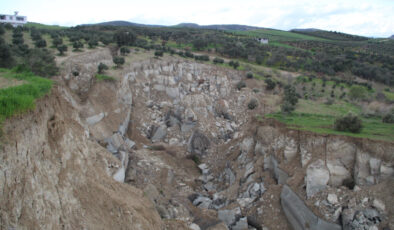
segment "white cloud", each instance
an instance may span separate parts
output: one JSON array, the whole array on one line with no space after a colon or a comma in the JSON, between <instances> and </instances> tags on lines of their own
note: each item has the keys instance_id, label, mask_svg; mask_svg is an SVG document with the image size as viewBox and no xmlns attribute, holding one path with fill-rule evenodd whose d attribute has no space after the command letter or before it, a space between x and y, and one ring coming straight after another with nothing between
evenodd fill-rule
<instances>
[{"instance_id":1,"label":"white cloud","mask_svg":"<svg viewBox=\"0 0 394 230\"><path fill-rule=\"evenodd\" d=\"M319 28L369 36L388 36L394 33L394 0L388 0L291 0L246 0L242 1L230 0L201 0L197 1L175 0L160 1L156 0L115 0L109 1L105 0L57 0L53 1L45 0L28 1L24 0L15 0L11 1L1 1L0 8L7 13L11 13L15 10L19 10L23 14L28 16L28 20L45 23L53 23L65 25L74 25L112 20L126 20L140 23L172 25L184 22L192 22L200 24L243 24L280 29L287 30L294 28Z\"/></svg>"}]
</instances>

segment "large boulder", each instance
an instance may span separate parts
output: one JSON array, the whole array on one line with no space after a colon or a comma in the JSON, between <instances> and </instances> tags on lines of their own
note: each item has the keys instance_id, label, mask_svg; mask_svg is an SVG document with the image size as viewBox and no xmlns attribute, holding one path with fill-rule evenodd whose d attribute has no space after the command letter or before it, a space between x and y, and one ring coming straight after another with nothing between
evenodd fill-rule
<instances>
[{"instance_id":1,"label":"large boulder","mask_svg":"<svg viewBox=\"0 0 394 230\"><path fill-rule=\"evenodd\" d=\"M281 196L280 194L281 200L281 204L285 214L290 224L294 230L341 230L342 228L341 226L336 224L327 222L323 220L318 217L312 212L311 212L301 199L286 185L282 189Z\"/></svg>"},{"instance_id":2,"label":"large boulder","mask_svg":"<svg viewBox=\"0 0 394 230\"><path fill-rule=\"evenodd\" d=\"M219 210L218 213L218 218L222 221L228 226L232 226L240 216L241 215L241 211L240 208L234 208L236 209L228 210Z\"/></svg>"},{"instance_id":3,"label":"large boulder","mask_svg":"<svg viewBox=\"0 0 394 230\"><path fill-rule=\"evenodd\" d=\"M203 134L197 130L198 131L193 132L193 133L189 139L188 144L188 151L192 153L201 154L199 155L204 154L209 147L210 146L210 142L208 138Z\"/></svg>"},{"instance_id":4,"label":"large boulder","mask_svg":"<svg viewBox=\"0 0 394 230\"><path fill-rule=\"evenodd\" d=\"M314 195L316 193L320 191L325 189L328 183L330 176L329 171L325 165L323 160L319 159L308 166L305 179L307 196L310 197Z\"/></svg>"},{"instance_id":5,"label":"large boulder","mask_svg":"<svg viewBox=\"0 0 394 230\"><path fill-rule=\"evenodd\" d=\"M167 134L167 127L166 125L162 125L158 128L157 128L154 134L151 139L152 142L155 142L160 141L165 138L165 137Z\"/></svg>"},{"instance_id":6,"label":"large boulder","mask_svg":"<svg viewBox=\"0 0 394 230\"><path fill-rule=\"evenodd\" d=\"M352 179L352 177L349 171L348 170L342 163L337 160L329 160L331 161L327 161L327 167L330 173L330 179L329 183L334 186L340 186L344 184L345 182L353 180Z\"/></svg>"},{"instance_id":7,"label":"large boulder","mask_svg":"<svg viewBox=\"0 0 394 230\"><path fill-rule=\"evenodd\" d=\"M244 152L250 152L253 148L254 141L252 137L248 137L250 138L245 138L242 142L240 146L241 151Z\"/></svg>"}]
</instances>

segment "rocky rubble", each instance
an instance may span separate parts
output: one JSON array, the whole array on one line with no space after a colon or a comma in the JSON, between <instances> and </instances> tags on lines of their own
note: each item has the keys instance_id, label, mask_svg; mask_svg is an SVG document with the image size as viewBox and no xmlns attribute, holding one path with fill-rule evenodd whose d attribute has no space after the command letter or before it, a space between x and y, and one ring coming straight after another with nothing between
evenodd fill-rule
<instances>
[{"instance_id":1,"label":"rocky rubble","mask_svg":"<svg viewBox=\"0 0 394 230\"><path fill-rule=\"evenodd\" d=\"M84 228L225 230L264 229L375 229L384 226L394 227L388 189L393 186L394 164L393 159L394 145L385 143L289 130L273 121L258 122L253 118L256 113L263 114L262 105L251 111L246 107L251 98L263 98L268 92L254 92L248 87L238 90L234 85L245 77L242 72L176 58L150 59L135 62L117 71L116 81L97 83L93 78L97 63L110 63L110 53L101 49L96 55L86 57L82 56L65 62L64 73L54 94L56 99L46 99L36 112L39 119L30 116L23 122L36 124L33 128L22 131L3 149L0 175L0 195L9 194L1 202L1 226L11 227L26 226L75 229ZM11 123L8 129L23 130L24 124ZM259 82L245 79L255 88ZM386 196L379 196L383 185ZM32 210L45 210L34 215ZM21 174L19 168L26 168ZM77 77L71 72L79 72Z\"/></svg>"}]
</instances>

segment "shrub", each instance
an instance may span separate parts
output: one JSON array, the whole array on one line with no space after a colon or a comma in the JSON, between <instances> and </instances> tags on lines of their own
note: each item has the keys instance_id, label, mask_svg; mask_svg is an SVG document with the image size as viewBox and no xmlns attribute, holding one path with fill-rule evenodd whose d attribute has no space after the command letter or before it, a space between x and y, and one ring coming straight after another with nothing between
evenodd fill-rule
<instances>
[{"instance_id":1,"label":"shrub","mask_svg":"<svg viewBox=\"0 0 394 230\"><path fill-rule=\"evenodd\" d=\"M235 61L230 61L229 64L231 66L235 69L237 69L239 66L240 65L238 61L233 62Z\"/></svg>"},{"instance_id":2,"label":"shrub","mask_svg":"<svg viewBox=\"0 0 394 230\"><path fill-rule=\"evenodd\" d=\"M63 44L63 42L62 38L57 38L53 39L53 42L52 42L55 47L57 47L62 44Z\"/></svg>"},{"instance_id":3,"label":"shrub","mask_svg":"<svg viewBox=\"0 0 394 230\"><path fill-rule=\"evenodd\" d=\"M58 52L59 50L59 55L63 55L66 50L67 52L68 47L65 45L59 45L58 47L57 45Z\"/></svg>"},{"instance_id":4,"label":"shrub","mask_svg":"<svg viewBox=\"0 0 394 230\"><path fill-rule=\"evenodd\" d=\"M36 48L34 49L30 49L27 54L25 59L25 63L33 73L39 76L46 77L50 77L55 75L58 73L58 69L56 65L55 59L51 52L46 49L42 49Z\"/></svg>"},{"instance_id":5,"label":"shrub","mask_svg":"<svg viewBox=\"0 0 394 230\"><path fill-rule=\"evenodd\" d=\"M362 126L362 120L356 115L350 113L343 117L341 117L336 119L334 125L335 130L348 132L357 133L361 132Z\"/></svg>"},{"instance_id":6,"label":"shrub","mask_svg":"<svg viewBox=\"0 0 394 230\"><path fill-rule=\"evenodd\" d=\"M252 79L253 77L253 73L249 72L248 72L246 76L248 79Z\"/></svg>"},{"instance_id":7,"label":"shrub","mask_svg":"<svg viewBox=\"0 0 394 230\"><path fill-rule=\"evenodd\" d=\"M351 100L362 100L366 98L367 90L366 91L365 87L357 85L353 85L350 89L348 95Z\"/></svg>"},{"instance_id":8,"label":"shrub","mask_svg":"<svg viewBox=\"0 0 394 230\"><path fill-rule=\"evenodd\" d=\"M239 90L241 90L241 89L246 87L246 83L245 82L241 80L242 81L240 81L236 84L236 88Z\"/></svg>"},{"instance_id":9,"label":"shrub","mask_svg":"<svg viewBox=\"0 0 394 230\"><path fill-rule=\"evenodd\" d=\"M389 113L384 116L383 115L382 122L385 123L394 123L394 112L390 113Z\"/></svg>"},{"instance_id":10,"label":"shrub","mask_svg":"<svg viewBox=\"0 0 394 230\"><path fill-rule=\"evenodd\" d=\"M155 56L156 57L162 57L163 55L163 51L161 51L157 50L157 52L156 50L154 54Z\"/></svg>"},{"instance_id":11,"label":"shrub","mask_svg":"<svg viewBox=\"0 0 394 230\"><path fill-rule=\"evenodd\" d=\"M255 109L258 105L258 103L257 99L254 98L250 100L248 104L248 108L251 110Z\"/></svg>"},{"instance_id":12,"label":"shrub","mask_svg":"<svg viewBox=\"0 0 394 230\"><path fill-rule=\"evenodd\" d=\"M37 40L35 44L36 47L39 48L43 48L47 46L47 44L45 40L43 39L39 39L41 40Z\"/></svg>"},{"instance_id":13,"label":"shrub","mask_svg":"<svg viewBox=\"0 0 394 230\"><path fill-rule=\"evenodd\" d=\"M74 41L73 43L73 47L75 50L76 51L77 51L81 48L83 48L83 43L79 41Z\"/></svg>"},{"instance_id":14,"label":"shrub","mask_svg":"<svg viewBox=\"0 0 394 230\"><path fill-rule=\"evenodd\" d=\"M284 87L284 101L286 101L295 106L297 104L298 100L298 98L296 92L295 87L289 84Z\"/></svg>"},{"instance_id":15,"label":"shrub","mask_svg":"<svg viewBox=\"0 0 394 230\"><path fill-rule=\"evenodd\" d=\"M194 54L192 53L188 50L183 54L187 57L190 58L194 58Z\"/></svg>"},{"instance_id":16,"label":"shrub","mask_svg":"<svg viewBox=\"0 0 394 230\"><path fill-rule=\"evenodd\" d=\"M198 56L200 55L196 55L194 56L195 60L208 61L209 61L209 56L208 55L204 55Z\"/></svg>"},{"instance_id":17,"label":"shrub","mask_svg":"<svg viewBox=\"0 0 394 230\"><path fill-rule=\"evenodd\" d=\"M272 79L268 78L265 80L266 85L267 83L266 88L267 90L271 90L275 88L276 84Z\"/></svg>"},{"instance_id":18,"label":"shrub","mask_svg":"<svg viewBox=\"0 0 394 230\"><path fill-rule=\"evenodd\" d=\"M97 46L98 45L98 41L95 39L90 39L88 43L89 48L93 48Z\"/></svg>"},{"instance_id":19,"label":"shrub","mask_svg":"<svg viewBox=\"0 0 394 230\"><path fill-rule=\"evenodd\" d=\"M114 57L113 58L113 62L115 63L117 68L118 68L125 63L125 59L122 57L116 56Z\"/></svg>"},{"instance_id":20,"label":"shrub","mask_svg":"<svg viewBox=\"0 0 394 230\"><path fill-rule=\"evenodd\" d=\"M134 45L134 44L136 41L137 36L132 32L130 31L118 31L114 34L113 39L117 44L118 46L119 47L127 45Z\"/></svg>"},{"instance_id":21,"label":"shrub","mask_svg":"<svg viewBox=\"0 0 394 230\"><path fill-rule=\"evenodd\" d=\"M287 101L283 101L285 102L281 105L281 109L282 113L284 113L288 114L295 110L295 106L289 102Z\"/></svg>"},{"instance_id":22,"label":"shrub","mask_svg":"<svg viewBox=\"0 0 394 230\"><path fill-rule=\"evenodd\" d=\"M215 57L213 60L213 63L216 64L223 64L224 62L224 60L220 58Z\"/></svg>"},{"instance_id":23,"label":"shrub","mask_svg":"<svg viewBox=\"0 0 394 230\"><path fill-rule=\"evenodd\" d=\"M104 63L100 63L98 66L98 73L101 74L106 70L108 70L108 66L105 64Z\"/></svg>"},{"instance_id":24,"label":"shrub","mask_svg":"<svg viewBox=\"0 0 394 230\"><path fill-rule=\"evenodd\" d=\"M332 105L334 103L334 99L330 98L329 98L323 103L326 105Z\"/></svg>"},{"instance_id":25,"label":"shrub","mask_svg":"<svg viewBox=\"0 0 394 230\"><path fill-rule=\"evenodd\" d=\"M121 55L125 56L130 53L130 49L126 47L121 47L120 50Z\"/></svg>"}]
</instances>

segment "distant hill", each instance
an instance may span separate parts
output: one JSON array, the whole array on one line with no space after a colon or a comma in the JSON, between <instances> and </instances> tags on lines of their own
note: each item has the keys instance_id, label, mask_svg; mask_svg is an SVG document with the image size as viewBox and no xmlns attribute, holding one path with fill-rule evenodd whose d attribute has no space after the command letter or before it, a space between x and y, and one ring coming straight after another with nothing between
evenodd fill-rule
<instances>
[{"instance_id":1,"label":"distant hill","mask_svg":"<svg viewBox=\"0 0 394 230\"><path fill-rule=\"evenodd\" d=\"M291 30L291 32L298 33L311 36L318 37L331 40L344 41L364 41L369 39L369 38L361 36L348 34L340 32L320 30L321 29L308 28L310 29L295 29Z\"/></svg>"},{"instance_id":2,"label":"distant hill","mask_svg":"<svg viewBox=\"0 0 394 230\"><path fill-rule=\"evenodd\" d=\"M390 38L389 36L389 39L394 39L394 35L393 34Z\"/></svg>"},{"instance_id":3,"label":"distant hill","mask_svg":"<svg viewBox=\"0 0 394 230\"><path fill-rule=\"evenodd\" d=\"M261 27L257 27L244 25L231 24L227 25L200 25L193 23L181 23L172 27L192 28L201 29L227 30L246 31L259 29L263 29ZM125 21L107 21L109 22L105 22L93 24L83 24L80 26L97 26L95 25L102 26L128 26L149 27L166 27L168 26L160 25L152 25L142 24Z\"/></svg>"},{"instance_id":4,"label":"distant hill","mask_svg":"<svg viewBox=\"0 0 394 230\"><path fill-rule=\"evenodd\" d=\"M233 24L226 24L208 25L200 25L193 23L182 23L175 26L178 27L195 28L206 29L223 30L227 30L246 31L260 29L264 29L261 27L249 26L245 25Z\"/></svg>"},{"instance_id":5,"label":"distant hill","mask_svg":"<svg viewBox=\"0 0 394 230\"><path fill-rule=\"evenodd\" d=\"M107 21L109 22L105 22L93 24L82 24L81 26L115 26L130 26L147 27L166 27L162 25L154 25L142 24L125 21Z\"/></svg>"},{"instance_id":6,"label":"distant hill","mask_svg":"<svg viewBox=\"0 0 394 230\"><path fill-rule=\"evenodd\" d=\"M290 31L295 32L311 32L322 31L320 29L312 28L307 28L303 29L293 29Z\"/></svg>"}]
</instances>

